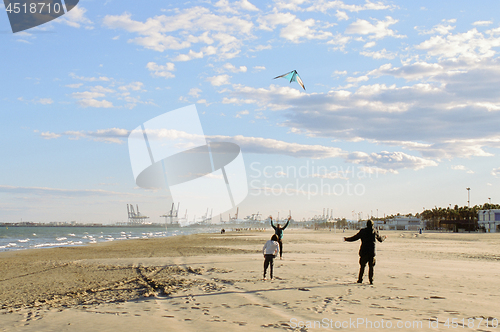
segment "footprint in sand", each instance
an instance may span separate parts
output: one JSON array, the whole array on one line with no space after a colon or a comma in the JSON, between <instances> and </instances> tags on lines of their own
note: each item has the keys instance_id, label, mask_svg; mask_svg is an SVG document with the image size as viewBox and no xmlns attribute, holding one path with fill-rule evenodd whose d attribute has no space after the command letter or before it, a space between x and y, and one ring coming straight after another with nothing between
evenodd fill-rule
<instances>
[{"instance_id":1,"label":"footprint in sand","mask_svg":"<svg viewBox=\"0 0 500 332\"><path fill-rule=\"evenodd\" d=\"M231 323L239 324L237 325L243 326L247 325L247 322L242 322L234 321Z\"/></svg>"},{"instance_id":2,"label":"footprint in sand","mask_svg":"<svg viewBox=\"0 0 500 332\"><path fill-rule=\"evenodd\" d=\"M269 328L280 328L289 329L291 328L288 322L280 322L278 323L273 323L261 325L262 327ZM299 330L302 331L302 330L303 329Z\"/></svg>"}]
</instances>

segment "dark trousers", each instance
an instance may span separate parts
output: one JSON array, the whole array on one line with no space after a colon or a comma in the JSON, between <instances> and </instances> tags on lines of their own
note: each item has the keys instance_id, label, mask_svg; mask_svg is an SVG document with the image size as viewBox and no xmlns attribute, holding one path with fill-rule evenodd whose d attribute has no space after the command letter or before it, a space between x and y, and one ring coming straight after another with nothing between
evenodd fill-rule
<instances>
[{"instance_id":1,"label":"dark trousers","mask_svg":"<svg viewBox=\"0 0 500 332\"><path fill-rule=\"evenodd\" d=\"M282 239L280 239L277 241L279 244L279 252L280 258L282 257L283 249L283 244Z\"/></svg>"},{"instance_id":2,"label":"dark trousers","mask_svg":"<svg viewBox=\"0 0 500 332\"><path fill-rule=\"evenodd\" d=\"M373 281L374 271L374 267L376 263L375 257L373 256L361 256L359 261L360 267L359 275L358 278L358 282L361 283L363 279L364 272L366 264L368 263L369 269L369 280L371 284Z\"/></svg>"},{"instance_id":3,"label":"dark trousers","mask_svg":"<svg viewBox=\"0 0 500 332\"><path fill-rule=\"evenodd\" d=\"M272 254L265 254L264 257L264 278L266 277L266 274L268 266L270 266L270 274L271 280L273 277L273 272L274 260L275 256Z\"/></svg>"}]
</instances>

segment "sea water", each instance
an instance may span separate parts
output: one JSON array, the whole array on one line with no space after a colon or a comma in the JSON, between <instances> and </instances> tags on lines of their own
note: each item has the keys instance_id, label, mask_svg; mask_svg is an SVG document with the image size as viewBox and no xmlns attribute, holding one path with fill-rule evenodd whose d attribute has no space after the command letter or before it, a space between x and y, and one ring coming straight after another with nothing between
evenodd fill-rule
<instances>
[{"instance_id":1,"label":"sea water","mask_svg":"<svg viewBox=\"0 0 500 332\"><path fill-rule=\"evenodd\" d=\"M0 228L0 251L18 250L53 247L70 246L87 245L100 242L115 241L119 241L133 239L143 239L183 235L187 235L197 233L211 233L220 231L220 228L207 226L208 227L193 227L169 228L164 226L152 227L136 227L118 226L108 227L104 226L100 227L66 227L60 226L46 227L42 226L38 227L22 227L4 226Z\"/></svg>"}]
</instances>

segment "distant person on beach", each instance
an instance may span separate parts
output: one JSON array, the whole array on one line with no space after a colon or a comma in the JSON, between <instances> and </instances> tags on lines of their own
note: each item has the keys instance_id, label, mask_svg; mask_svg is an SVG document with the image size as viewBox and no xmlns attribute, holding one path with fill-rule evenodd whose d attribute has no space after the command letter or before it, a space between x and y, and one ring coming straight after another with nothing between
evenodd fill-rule
<instances>
[{"instance_id":1,"label":"distant person on beach","mask_svg":"<svg viewBox=\"0 0 500 332\"><path fill-rule=\"evenodd\" d=\"M283 232L287 227L289 224L291 217L292 216L289 216L287 222L284 227L281 227L280 224L277 224L277 226L273 225L273 221L272 216L269 216L269 217L271 221L271 225L275 231L275 235L278 237L279 249L280 259L282 259L283 248L283 244L282 240L283 236Z\"/></svg>"},{"instance_id":2,"label":"distant person on beach","mask_svg":"<svg viewBox=\"0 0 500 332\"><path fill-rule=\"evenodd\" d=\"M264 262L264 266L263 279L266 280L266 274L268 266L270 266L270 278L273 279L273 273L274 259L278 254L280 251L279 247L278 238L276 234L274 234L271 238L271 239L266 242L263 248Z\"/></svg>"},{"instance_id":3,"label":"distant person on beach","mask_svg":"<svg viewBox=\"0 0 500 332\"><path fill-rule=\"evenodd\" d=\"M365 267L368 262L369 269L369 278L370 284L373 284L374 268L376 261L375 259L376 253L375 247L376 241L383 242L388 236L380 236L377 229L373 229L373 222L368 219L366 228L361 229L358 233L351 237L344 237L344 241L352 242L361 239L361 244L359 252L360 260L359 259L360 269L358 278L357 283L362 283L364 272Z\"/></svg>"}]
</instances>

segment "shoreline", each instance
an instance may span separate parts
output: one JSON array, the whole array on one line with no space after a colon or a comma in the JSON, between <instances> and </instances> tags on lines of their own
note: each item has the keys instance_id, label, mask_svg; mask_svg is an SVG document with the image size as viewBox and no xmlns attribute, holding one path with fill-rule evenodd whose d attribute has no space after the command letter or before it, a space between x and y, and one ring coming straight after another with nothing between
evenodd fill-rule
<instances>
[{"instance_id":1,"label":"shoreline","mask_svg":"<svg viewBox=\"0 0 500 332\"><path fill-rule=\"evenodd\" d=\"M76 247L116 241L143 239L166 238L174 236L197 234L218 234L220 231L219 227L181 227L167 228L163 227L115 226L111 227L105 226L94 227L90 226L37 226L33 228L44 229L46 232L38 231L32 233L32 227L16 226L11 229L28 229L31 230L16 234L18 236L6 237L6 233L2 234L2 229L0 229L0 252L19 251L35 249L42 249L62 247ZM246 225L214 225L217 226L225 226L224 229L229 232L238 232L259 231L264 232L270 229L264 225L257 225L263 227L241 227ZM436 230L428 230L419 235L428 234L491 234L493 233L471 232L455 232ZM318 228L320 229L297 227L289 227L288 230L309 230L318 232L327 231L337 233L341 233L341 229ZM418 231L404 230L381 230L381 232L406 232L410 233ZM45 230L48 229L59 229L59 232L52 233ZM91 229L97 230L93 233L88 231ZM109 229L108 233L100 230ZM154 229L161 230L155 232Z\"/></svg>"},{"instance_id":2,"label":"shoreline","mask_svg":"<svg viewBox=\"0 0 500 332\"><path fill-rule=\"evenodd\" d=\"M389 239L377 245L377 260L374 285L356 284L359 243L342 242L343 236L353 235L354 231L338 232L323 230L286 229L284 239L284 260L275 260L275 280L262 281L262 246L274 232L269 229L262 231L197 234L164 238L101 243L88 246L53 248L0 253L0 269L5 272L0 279L0 328L11 331L65 330L70 331L113 331L120 328L164 330L167 323L171 331L201 330L216 331L227 329L235 331L262 328L295 329L294 324L318 321L327 318L336 321L361 318L376 321L409 321L439 319L441 329L446 318L462 318L490 317L500 319L496 312L498 296L492 289L500 276L500 234L454 233L424 233L420 235L410 231L381 231ZM420 330L411 328L404 331Z\"/></svg>"}]
</instances>

